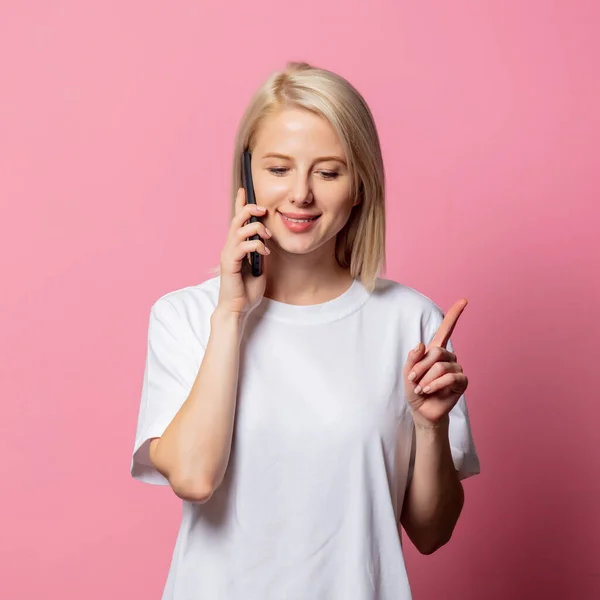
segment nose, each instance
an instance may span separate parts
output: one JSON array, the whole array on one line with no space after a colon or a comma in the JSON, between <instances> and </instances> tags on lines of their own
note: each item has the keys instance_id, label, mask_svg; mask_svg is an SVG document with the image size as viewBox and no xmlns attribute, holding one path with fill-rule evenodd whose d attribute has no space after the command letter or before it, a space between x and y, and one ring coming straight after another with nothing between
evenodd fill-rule
<instances>
[{"instance_id":1,"label":"nose","mask_svg":"<svg viewBox=\"0 0 600 600\"><path fill-rule=\"evenodd\" d=\"M313 195L308 176L304 177L302 174L298 173L295 178L290 193L290 203L296 206L305 206L311 204L313 201Z\"/></svg>"}]
</instances>

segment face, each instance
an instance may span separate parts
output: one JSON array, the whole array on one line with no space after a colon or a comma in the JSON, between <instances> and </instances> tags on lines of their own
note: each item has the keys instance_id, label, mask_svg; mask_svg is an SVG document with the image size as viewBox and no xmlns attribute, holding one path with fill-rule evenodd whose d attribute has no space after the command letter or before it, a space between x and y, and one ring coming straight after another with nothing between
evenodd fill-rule
<instances>
[{"instance_id":1,"label":"face","mask_svg":"<svg viewBox=\"0 0 600 600\"><path fill-rule=\"evenodd\" d=\"M273 235L268 245L277 250L292 254L308 254L318 250L333 255L336 236L348 221L353 205L350 195L350 177L343 148L337 135L331 125L324 119L308 111L296 109L286 109L266 117L259 127L252 152L252 172L257 202L269 210L263 222Z\"/></svg>"}]
</instances>

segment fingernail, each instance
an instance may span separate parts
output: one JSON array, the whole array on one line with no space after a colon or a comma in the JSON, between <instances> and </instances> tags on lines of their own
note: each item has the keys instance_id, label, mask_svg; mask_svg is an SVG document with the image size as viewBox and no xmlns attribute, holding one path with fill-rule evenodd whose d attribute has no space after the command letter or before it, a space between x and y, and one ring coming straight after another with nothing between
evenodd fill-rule
<instances>
[{"instance_id":1,"label":"fingernail","mask_svg":"<svg viewBox=\"0 0 600 600\"><path fill-rule=\"evenodd\" d=\"M270 254L271 252L271 250L267 247L265 245L265 250L267 254Z\"/></svg>"},{"instance_id":2,"label":"fingernail","mask_svg":"<svg viewBox=\"0 0 600 600\"><path fill-rule=\"evenodd\" d=\"M420 393L422 389L421 386L417 386L414 391L416 395Z\"/></svg>"},{"instance_id":3,"label":"fingernail","mask_svg":"<svg viewBox=\"0 0 600 600\"><path fill-rule=\"evenodd\" d=\"M266 232L270 238L272 235L272 234L269 229L265 227Z\"/></svg>"},{"instance_id":4,"label":"fingernail","mask_svg":"<svg viewBox=\"0 0 600 600\"><path fill-rule=\"evenodd\" d=\"M408 381L412 382L415 378L416 380L416 371L415 373L414 371L410 373L408 377Z\"/></svg>"},{"instance_id":5,"label":"fingernail","mask_svg":"<svg viewBox=\"0 0 600 600\"><path fill-rule=\"evenodd\" d=\"M424 393L427 393L431 391L431 387L430 386L426 386L423 390Z\"/></svg>"},{"instance_id":6,"label":"fingernail","mask_svg":"<svg viewBox=\"0 0 600 600\"><path fill-rule=\"evenodd\" d=\"M415 347L413 351L414 353L418 353L421 348L421 342L419 342L416 347Z\"/></svg>"},{"instance_id":7,"label":"fingernail","mask_svg":"<svg viewBox=\"0 0 600 600\"><path fill-rule=\"evenodd\" d=\"M260 210L262 212L266 211L266 208L261 206L259 206L257 205L258 210Z\"/></svg>"}]
</instances>

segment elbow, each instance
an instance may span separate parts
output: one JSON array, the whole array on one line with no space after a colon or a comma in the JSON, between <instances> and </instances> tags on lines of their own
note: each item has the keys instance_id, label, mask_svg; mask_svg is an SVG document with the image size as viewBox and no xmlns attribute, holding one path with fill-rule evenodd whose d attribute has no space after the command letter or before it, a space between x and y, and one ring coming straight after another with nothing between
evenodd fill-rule
<instances>
[{"instance_id":1,"label":"elbow","mask_svg":"<svg viewBox=\"0 0 600 600\"><path fill-rule=\"evenodd\" d=\"M185 477L175 476L169 477L169 483L174 493L181 499L188 502L197 503L205 503L211 498L218 486L205 479Z\"/></svg>"},{"instance_id":2,"label":"elbow","mask_svg":"<svg viewBox=\"0 0 600 600\"><path fill-rule=\"evenodd\" d=\"M451 538L451 535L442 537L435 539L429 540L426 542L422 542L416 546L418 551L423 555L429 555L433 554L449 542Z\"/></svg>"},{"instance_id":3,"label":"elbow","mask_svg":"<svg viewBox=\"0 0 600 600\"><path fill-rule=\"evenodd\" d=\"M424 555L431 555L444 546L449 543L452 538L454 530L456 525L456 521L452 521L444 526L426 531L413 542L420 553Z\"/></svg>"},{"instance_id":4,"label":"elbow","mask_svg":"<svg viewBox=\"0 0 600 600\"><path fill-rule=\"evenodd\" d=\"M429 530L428 534L424 535L417 548L420 553L426 555L431 555L444 546L449 543L452 537L464 504L464 494L461 487L461 493L453 515L448 517L444 522L432 530Z\"/></svg>"},{"instance_id":5,"label":"elbow","mask_svg":"<svg viewBox=\"0 0 600 600\"><path fill-rule=\"evenodd\" d=\"M210 499L218 486L211 478L205 477L200 477L195 474L193 476L189 474L190 469L179 466L175 469L169 463L164 456L159 453L159 449L163 447L159 445L160 438L155 438L150 445L150 458L151 462L158 472L162 474L167 480L174 493L181 499L189 502L198 503L205 503Z\"/></svg>"}]
</instances>

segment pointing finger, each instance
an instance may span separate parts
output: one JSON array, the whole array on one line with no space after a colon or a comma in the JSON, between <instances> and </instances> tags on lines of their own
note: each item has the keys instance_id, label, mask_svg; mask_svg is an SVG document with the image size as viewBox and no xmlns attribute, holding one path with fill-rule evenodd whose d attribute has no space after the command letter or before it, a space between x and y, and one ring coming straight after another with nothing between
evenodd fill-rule
<instances>
[{"instance_id":1,"label":"pointing finger","mask_svg":"<svg viewBox=\"0 0 600 600\"><path fill-rule=\"evenodd\" d=\"M463 298L455 303L445 316L434 337L428 346L428 348L435 346L446 348L448 342L458 321L458 320L468 303L467 299Z\"/></svg>"}]
</instances>

